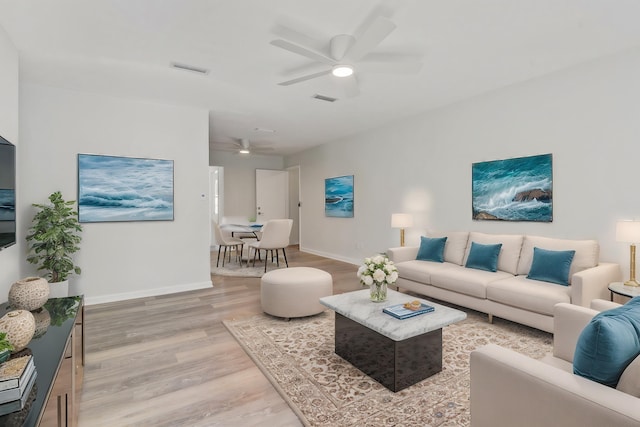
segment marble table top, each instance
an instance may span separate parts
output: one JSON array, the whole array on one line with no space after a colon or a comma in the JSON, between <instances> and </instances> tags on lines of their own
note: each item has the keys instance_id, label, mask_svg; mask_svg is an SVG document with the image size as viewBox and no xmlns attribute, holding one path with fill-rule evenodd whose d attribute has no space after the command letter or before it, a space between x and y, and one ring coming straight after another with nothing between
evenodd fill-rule
<instances>
[{"instance_id":1,"label":"marble table top","mask_svg":"<svg viewBox=\"0 0 640 427\"><path fill-rule=\"evenodd\" d=\"M349 292L320 298L320 303L336 312L369 328L395 341L401 341L419 335L436 330L465 319L467 313L426 300L388 289L387 300L383 302L373 302L369 300L370 292L368 288L360 291ZM416 299L435 308L433 312L423 314L410 318L401 320L382 312L385 307L412 301Z\"/></svg>"}]
</instances>

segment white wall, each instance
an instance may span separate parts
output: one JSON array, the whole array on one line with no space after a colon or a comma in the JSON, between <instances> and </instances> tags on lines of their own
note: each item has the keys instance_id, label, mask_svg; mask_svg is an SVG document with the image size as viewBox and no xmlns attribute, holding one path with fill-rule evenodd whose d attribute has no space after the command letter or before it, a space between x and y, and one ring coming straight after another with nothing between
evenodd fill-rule
<instances>
[{"instance_id":1,"label":"white wall","mask_svg":"<svg viewBox=\"0 0 640 427\"><path fill-rule=\"evenodd\" d=\"M261 155L251 154L247 156L218 150L210 150L210 166L219 166L224 167L224 216L241 216L249 218L256 216L256 169L282 170L284 166L284 158L279 156Z\"/></svg>"},{"instance_id":2,"label":"white wall","mask_svg":"<svg viewBox=\"0 0 640 427\"><path fill-rule=\"evenodd\" d=\"M60 190L66 199L77 200L77 153L86 153L174 160L174 221L106 223L84 223L83 241L76 260L83 270L82 275L71 279L72 289L84 293L88 304L211 286L209 261L208 152L208 112L203 110L163 105L22 83L20 90L20 127L21 137L19 233L23 239L35 211L30 205L35 202L43 203L53 191ZM33 272L34 267L23 262L23 275Z\"/></svg>"},{"instance_id":3,"label":"white wall","mask_svg":"<svg viewBox=\"0 0 640 427\"><path fill-rule=\"evenodd\" d=\"M301 165L302 220L302 249L357 263L364 257L399 244L399 231L389 227L392 212L407 212L415 215L416 226L407 231L407 244L418 244L420 235L429 229L466 230L501 233L525 233L566 238L595 238L601 243L601 260L621 263L625 276L628 272L628 244L615 242L615 222L619 219L640 219L640 200L637 181L640 153L640 50L635 50L543 77L520 85L514 86L350 138L315 148L287 158L287 165ZM471 164L475 162L540 154L553 153L554 220L550 223L472 221L471 216ZM323 186L325 177L355 174L355 215L353 219L325 218L323 206Z\"/></svg>"},{"instance_id":4,"label":"white wall","mask_svg":"<svg viewBox=\"0 0 640 427\"><path fill-rule=\"evenodd\" d=\"M19 104L19 62L18 53L3 28L0 26L0 135L17 146L17 158L21 157L20 144L18 140L19 128L18 114ZM19 243L0 251L0 302L6 301L10 285L20 278L20 260L23 246ZM20 182L17 181L18 189L17 199L19 204L21 198L20 191Z\"/></svg>"}]
</instances>

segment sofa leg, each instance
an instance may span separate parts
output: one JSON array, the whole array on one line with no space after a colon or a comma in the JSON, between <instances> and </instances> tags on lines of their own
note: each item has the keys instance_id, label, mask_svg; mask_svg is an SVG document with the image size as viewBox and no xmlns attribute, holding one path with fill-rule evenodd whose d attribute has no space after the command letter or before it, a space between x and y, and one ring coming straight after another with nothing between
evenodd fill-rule
<instances>
[{"instance_id":1,"label":"sofa leg","mask_svg":"<svg viewBox=\"0 0 640 427\"><path fill-rule=\"evenodd\" d=\"M493 324L493 316L492 314L488 314L488 322L491 324Z\"/></svg>"}]
</instances>

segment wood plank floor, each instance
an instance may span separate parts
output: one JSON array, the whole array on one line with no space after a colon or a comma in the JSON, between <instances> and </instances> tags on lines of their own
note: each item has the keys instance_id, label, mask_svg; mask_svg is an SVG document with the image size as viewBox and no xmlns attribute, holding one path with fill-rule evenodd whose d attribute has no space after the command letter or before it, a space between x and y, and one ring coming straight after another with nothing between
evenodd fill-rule
<instances>
[{"instance_id":1,"label":"wood plank floor","mask_svg":"<svg viewBox=\"0 0 640 427\"><path fill-rule=\"evenodd\" d=\"M210 289L89 306L85 313L86 361L80 403L79 423L80 427L105 426L301 426L300 422L285 402L222 324L222 320L249 317L260 312L260 279L212 276L214 286ZM319 268L333 274L334 294L362 288L356 276L357 266L300 252L294 245L287 249L289 266L307 266Z\"/></svg>"}]
</instances>

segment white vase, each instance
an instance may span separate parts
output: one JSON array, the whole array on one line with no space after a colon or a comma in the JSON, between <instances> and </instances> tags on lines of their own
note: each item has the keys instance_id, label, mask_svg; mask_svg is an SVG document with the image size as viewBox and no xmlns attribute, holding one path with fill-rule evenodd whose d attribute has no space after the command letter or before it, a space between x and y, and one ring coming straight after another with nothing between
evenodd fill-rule
<instances>
[{"instance_id":1,"label":"white vase","mask_svg":"<svg viewBox=\"0 0 640 427\"><path fill-rule=\"evenodd\" d=\"M38 277L29 277L16 281L11 287L8 296L8 300L12 309L32 311L41 307L45 304L49 297L49 285L46 279Z\"/></svg>"},{"instance_id":2,"label":"white vase","mask_svg":"<svg viewBox=\"0 0 640 427\"><path fill-rule=\"evenodd\" d=\"M50 283L49 284L50 291L49 298L58 298L67 297L69 292L69 282L67 279L66 281Z\"/></svg>"}]
</instances>

